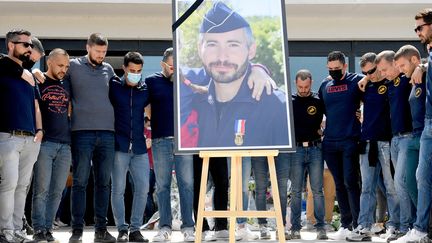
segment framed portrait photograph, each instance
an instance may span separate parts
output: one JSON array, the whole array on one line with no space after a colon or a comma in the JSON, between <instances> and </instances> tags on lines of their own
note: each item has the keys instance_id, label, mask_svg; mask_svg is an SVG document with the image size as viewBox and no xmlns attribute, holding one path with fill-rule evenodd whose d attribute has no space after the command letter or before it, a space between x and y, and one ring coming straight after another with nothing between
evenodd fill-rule
<instances>
[{"instance_id":1,"label":"framed portrait photograph","mask_svg":"<svg viewBox=\"0 0 432 243\"><path fill-rule=\"evenodd\" d=\"M294 135L288 61L288 46L286 30L284 0L205 0L174 30L175 106L175 136L177 153L196 153L200 151L235 150L254 150L275 149L289 152L295 150ZM191 8L195 0L173 0L173 17L175 21Z\"/></svg>"}]
</instances>

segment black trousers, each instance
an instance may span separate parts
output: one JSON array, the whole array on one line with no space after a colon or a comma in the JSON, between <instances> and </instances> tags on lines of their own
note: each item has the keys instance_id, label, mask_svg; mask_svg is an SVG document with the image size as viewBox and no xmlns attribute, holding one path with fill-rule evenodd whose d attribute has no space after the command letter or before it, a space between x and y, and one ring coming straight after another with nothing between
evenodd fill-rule
<instances>
[{"instance_id":1,"label":"black trousers","mask_svg":"<svg viewBox=\"0 0 432 243\"><path fill-rule=\"evenodd\" d=\"M209 171L214 183L214 189L213 202L214 210L227 210L228 198L228 173L227 158L210 158ZM194 169L194 215L197 220L197 211L198 207L200 186L202 169L202 159L197 155L193 155ZM218 231L227 229L227 218L215 218L215 225L214 230ZM204 218L202 231L210 230L207 220Z\"/></svg>"}]
</instances>

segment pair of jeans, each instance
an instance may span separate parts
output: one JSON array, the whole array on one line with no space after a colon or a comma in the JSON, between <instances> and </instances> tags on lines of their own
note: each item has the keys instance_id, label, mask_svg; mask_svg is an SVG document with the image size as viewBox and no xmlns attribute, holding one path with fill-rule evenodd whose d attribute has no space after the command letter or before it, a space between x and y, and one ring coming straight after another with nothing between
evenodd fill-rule
<instances>
[{"instance_id":1,"label":"pair of jeans","mask_svg":"<svg viewBox=\"0 0 432 243\"><path fill-rule=\"evenodd\" d=\"M369 165L369 158L370 142L367 143L365 153L360 155L360 164L362 185L362 189L360 199L360 213L359 215L358 224L364 226L362 227L370 228L375 221L374 216L377 198L376 196L377 184L382 170L389 215L389 220L386 225L398 228L400 216L399 211L399 199L396 192L390 166L391 161L390 158L390 146L389 142L383 141L378 141L378 157L379 163L377 163L375 167Z\"/></svg>"},{"instance_id":2,"label":"pair of jeans","mask_svg":"<svg viewBox=\"0 0 432 243\"><path fill-rule=\"evenodd\" d=\"M179 191L182 222L181 229L193 229L194 225L193 218L192 220L194 189L193 160L192 155L174 155L174 138L170 137L163 138L152 138L152 148L154 163L154 169L156 177L157 193L160 218L160 228L166 227L171 228L172 223L171 202L171 189L172 171L174 166Z\"/></svg>"},{"instance_id":3,"label":"pair of jeans","mask_svg":"<svg viewBox=\"0 0 432 243\"><path fill-rule=\"evenodd\" d=\"M209 168L209 172L212 178L214 187L213 202L214 210L222 210L226 211L228 203L228 175L227 158L210 158ZM202 168L202 159L198 155L194 155L194 214L196 219L197 217L198 204L199 198L200 188ZM227 218L215 218L215 231L226 230L227 228ZM207 220L204 218L202 231L210 230Z\"/></svg>"},{"instance_id":4,"label":"pair of jeans","mask_svg":"<svg viewBox=\"0 0 432 243\"><path fill-rule=\"evenodd\" d=\"M341 226L345 228L357 227L357 222L360 209L360 189L359 166L359 157L358 153L357 140L353 139L348 139L336 141L329 141L324 138L323 145L323 157L327 164L334 178L336 189L336 194L341 215Z\"/></svg>"},{"instance_id":5,"label":"pair of jeans","mask_svg":"<svg viewBox=\"0 0 432 243\"><path fill-rule=\"evenodd\" d=\"M21 230L23 223L22 218L24 215L24 211L27 193L27 189L29 185L33 169L33 166L37 159L40 146L40 142L34 142L34 136L29 136L13 135L9 133L0 132L0 159L1 163L0 170L0 232L3 230Z\"/></svg>"},{"instance_id":6,"label":"pair of jeans","mask_svg":"<svg viewBox=\"0 0 432 243\"><path fill-rule=\"evenodd\" d=\"M325 208L325 219L326 223L331 224L333 216L333 211L335 202L335 198L336 192L334 180L332 175L328 168L325 168L323 174L323 188ZM307 184L308 191L307 200L306 213L306 217L311 223L315 224L316 220L314 216L314 208L313 195L312 190L310 184L310 176L308 176Z\"/></svg>"},{"instance_id":7,"label":"pair of jeans","mask_svg":"<svg viewBox=\"0 0 432 243\"><path fill-rule=\"evenodd\" d=\"M247 210L249 205L249 184L251 176L251 169L252 171L251 164L251 157L243 157L242 160L242 202L243 210ZM247 218L236 218L237 224L244 224L247 222ZM228 173L230 176L230 158L228 158Z\"/></svg>"},{"instance_id":8,"label":"pair of jeans","mask_svg":"<svg viewBox=\"0 0 432 243\"><path fill-rule=\"evenodd\" d=\"M323 184L323 177L324 163L322 157L321 143L316 146L306 147L298 147L295 153L291 154L291 165L290 178L292 185L291 217L292 230L298 231L302 229L301 222L301 212L302 194L304 186L305 176L306 170L308 173L310 178L310 182L313 195L314 210L314 214L316 221L315 227L318 229L323 229L325 225L324 219L325 211L324 207Z\"/></svg>"},{"instance_id":9,"label":"pair of jeans","mask_svg":"<svg viewBox=\"0 0 432 243\"><path fill-rule=\"evenodd\" d=\"M418 162L418 153L416 156L415 149L415 143L411 134L406 135L400 135L392 137L391 146L391 156L392 160L395 165L395 173L394 177L395 187L397 194L399 198L400 206L400 226L399 230L403 233L406 233L411 227L415 221L415 206L414 202L411 197L406 183L407 177L408 168L414 164L416 166Z\"/></svg>"},{"instance_id":10,"label":"pair of jeans","mask_svg":"<svg viewBox=\"0 0 432 243\"><path fill-rule=\"evenodd\" d=\"M425 127L422 133L420 141L420 158L419 163L416 174L418 187L417 215L416 221L414 225L414 228L422 232L427 232L429 227L429 216L431 211L432 197L432 118L425 118Z\"/></svg>"},{"instance_id":11,"label":"pair of jeans","mask_svg":"<svg viewBox=\"0 0 432 243\"><path fill-rule=\"evenodd\" d=\"M150 169L149 176L149 189L147 197L147 201L145 209L144 216L145 216L144 221L147 222L155 212L155 210L156 206L153 198L153 194L155 191L155 185L156 183L154 170L152 169Z\"/></svg>"},{"instance_id":12,"label":"pair of jeans","mask_svg":"<svg viewBox=\"0 0 432 243\"><path fill-rule=\"evenodd\" d=\"M38 158L34 166L33 188L32 205L32 210L31 215L33 228L37 231L43 231L52 230L57 210L61 200L63 191L65 187L71 164L71 148L69 144L50 142L51 141L46 141L41 144Z\"/></svg>"},{"instance_id":13,"label":"pair of jeans","mask_svg":"<svg viewBox=\"0 0 432 243\"><path fill-rule=\"evenodd\" d=\"M269 173L268 166L267 157L252 157L251 160L252 166L252 170L255 176L256 190L255 197L255 201L257 210L262 211L267 211L266 202L266 196L267 188L269 184ZM291 159L290 154L286 153L280 153L275 159L276 174L280 198L283 224L286 225L287 192L287 185L290 173ZM266 218L258 218L258 223L263 225L267 223ZM273 200L277 200L274 197Z\"/></svg>"},{"instance_id":14,"label":"pair of jeans","mask_svg":"<svg viewBox=\"0 0 432 243\"><path fill-rule=\"evenodd\" d=\"M149 161L147 153L141 154L127 153L116 151L115 154L114 167L111 178L112 179L111 194L111 204L114 218L118 231L127 231L129 227L125 220L125 208L124 197L127 178L127 172L129 172L132 178L133 184L133 197L130 221L130 232L139 231L143 221L144 212L147 200L147 195L149 188Z\"/></svg>"},{"instance_id":15,"label":"pair of jeans","mask_svg":"<svg viewBox=\"0 0 432 243\"><path fill-rule=\"evenodd\" d=\"M71 203L72 229L82 230L84 226L84 216L86 208L86 189L91 169L93 170L94 180L94 198L95 230L106 230L107 218L107 214L110 196L110 179L113 166L115 153L114 132L98 130L90 130L88 131L76 131L72 132L72 151L73 183L71 193Z\"/></svg>"}]
</instances>

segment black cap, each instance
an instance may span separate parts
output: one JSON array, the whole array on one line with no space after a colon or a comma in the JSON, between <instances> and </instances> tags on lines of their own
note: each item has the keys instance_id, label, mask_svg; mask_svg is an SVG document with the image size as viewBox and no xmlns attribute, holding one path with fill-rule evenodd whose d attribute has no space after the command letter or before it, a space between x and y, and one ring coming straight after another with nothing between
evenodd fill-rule
<instances>
[{"instance_id":1,"label":"black cap","mask_svg":"<svg viewBox=\"0 0 432 243\"><path fill-rule=\"evenodd\" d=\"M234 30L241 28L250 27L248 22L241 16L238 13L231 9L225 4L221 2L216 2L213 6L206 14L203 19L202 24L200 28L200 33L222 33Z\"/></svg>"}]
</instances>

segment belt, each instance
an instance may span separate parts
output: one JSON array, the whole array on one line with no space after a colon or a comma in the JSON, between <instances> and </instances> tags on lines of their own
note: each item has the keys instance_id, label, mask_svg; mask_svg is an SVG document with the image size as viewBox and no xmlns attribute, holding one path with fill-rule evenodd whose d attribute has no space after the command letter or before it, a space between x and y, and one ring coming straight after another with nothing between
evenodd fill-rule
<instances>
[{"instance_id":1,"label":"belt","mask_svg":"<svg viewBox=\"0 0 432 243\"><path fill-rule=\"evenodd\" d=\"M409 135L413 133L411 132L400 132L393 135L396 136L400 136L404 137Z\"/></svg>"},{"instance_id":2,"label":"belt","mask_svg":"<svg viewBox=\"0 0 432 243\"><path fill-rule=\"evenodd\" d=\"M31 132L20 130L13 130L8 132L10 133L10 134L14 136L33 136L35 135Z\"/></svg>"},{"instance_id":3,"label":"belt","mask_svg":"<svg viewBox=\"0 0 432 243\"><path fill-rule=\"evenodd\" d=\"M316 140L314 141L298 142L296 142L296 146L299 147L311 147L316 146L322 143L321 142L320 140Z\"/></svg>"}]
</instances>

